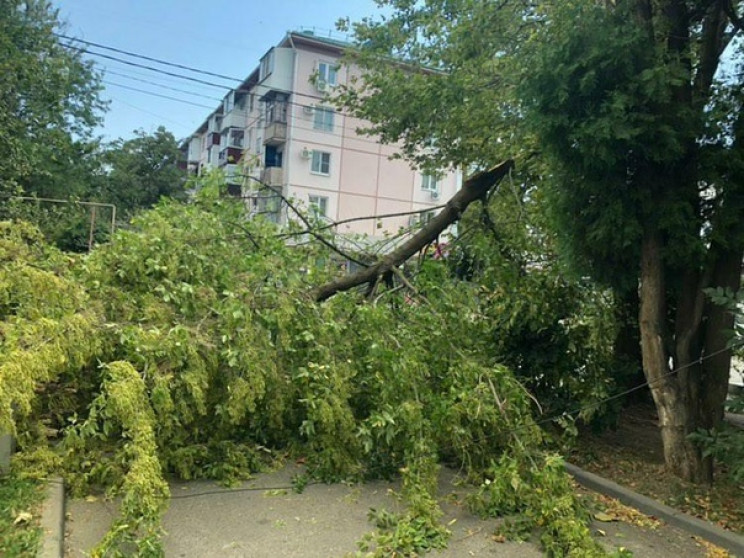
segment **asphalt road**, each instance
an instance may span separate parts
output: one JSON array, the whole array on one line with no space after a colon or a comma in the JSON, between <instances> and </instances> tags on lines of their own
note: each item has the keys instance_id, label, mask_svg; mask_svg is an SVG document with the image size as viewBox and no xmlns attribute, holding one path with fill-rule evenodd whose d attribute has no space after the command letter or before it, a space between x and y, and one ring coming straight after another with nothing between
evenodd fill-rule
<instances>
[{"instance_id":1,"label":"asphalt road","mask_svg":"<svg viewBox=\"0 0 744 558\"><path fill-rule=\"evenodd\" d=\"M309 485L301 495L281 487L290 487L292 476L301 470L296 466L290 465L279 471L260 475L235 490L221 488L210 482L172 483L171 488L173 498L164 520L166 557L191 558L285 557L292 558L323 558L353 555L357 549L356 542L373 528L367 517L369 508L396 510L398 503L390 491L399 487L391 483L377 482L360 485ZM453 484L454 471L443 471L440 493L444 519L453 533L447 550L430 553L434 557L496 557L529 558L543 555L536 543L496 542L492 535L497 524L496 520L482 521L468 513L462 501L466 490ZM594 530L598 538L609 550L621 547L631 550L636 558L683 557L705 557L706 550L689 535L668 526L653 529L644 529L620 522L595 524ZM98 500L71 500L67 502L66 557L84 557L102 537L116 514L116 503Z\"/></svg>"}]
</instances>

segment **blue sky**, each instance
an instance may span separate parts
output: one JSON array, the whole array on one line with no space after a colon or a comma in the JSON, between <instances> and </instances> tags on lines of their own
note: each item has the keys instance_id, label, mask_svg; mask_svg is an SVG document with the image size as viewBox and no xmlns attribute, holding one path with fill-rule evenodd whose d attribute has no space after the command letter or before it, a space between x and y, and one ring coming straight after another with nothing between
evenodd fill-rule
<instances>
[{"instance_id":1,"label":"blue sky","mask_svg":"<svg viewBox=\"0 0 744 558\"><path fill-rule=\"evenodd\" d=\"M243 78L256 67L261 56L290 30L313 28L319 33L332 31L337 20L348 15L353 21L379 13L373 0L276 0L272 2L214 0L210 1L180 0L55 0L61 18L67 25L64 34L100 44L221 74ZM209 109L153 96L123 87L141 89L214 108L219 102L209 98L221 98L227 90L182 80L91 55L101 69L108 70L103 98L111 101L104 123L98 133L108 140L131 137L133 130L141 128L150 133L162 124L179 138L189 135L208 114ZM229 86L229 82L171 68L158 66L165 70ZM102 50L96 51L148 65L158 65ZM166 87L160 87L138 80L150 81ZM189 94L165 88L183 89Z\"/></svg>"}]
</instances>

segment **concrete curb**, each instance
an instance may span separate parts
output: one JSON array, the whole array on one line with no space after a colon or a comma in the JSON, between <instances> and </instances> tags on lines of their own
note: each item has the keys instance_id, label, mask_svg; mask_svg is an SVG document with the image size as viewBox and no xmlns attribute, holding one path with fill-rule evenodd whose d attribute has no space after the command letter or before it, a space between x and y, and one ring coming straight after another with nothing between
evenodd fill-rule
<instances>
[{"instance_id":1,"label":"concrete curb","mask_svg":"<svg viewBox=\"0 0 744 558\"><path fill-rule=\"evenodd\" d=\"M653 516L694 535L698 536L727 550L737 556L744 557L744 537L735 533L723 529L709 522L688 515L675 509L632 491L616 483L589 472L583 470L569 463L565 463L567 472L574 477L577 482L587 488L611 497L648 515Z\"/></svg>"},{"instance_id":2,"label":"concrete curb","mask_svg":"<svg viewBox=\"0 0 744 558\"><path fill-rule=\"evenodd\" d=\"M47 493L45 501L43 505L40 523L43 531L42 536L42 543L37 554L37 558L62 558L64 551L64 539L65 507L64 484L62 478L51 478L47 484Z\"/></svg>"}]
</instances>

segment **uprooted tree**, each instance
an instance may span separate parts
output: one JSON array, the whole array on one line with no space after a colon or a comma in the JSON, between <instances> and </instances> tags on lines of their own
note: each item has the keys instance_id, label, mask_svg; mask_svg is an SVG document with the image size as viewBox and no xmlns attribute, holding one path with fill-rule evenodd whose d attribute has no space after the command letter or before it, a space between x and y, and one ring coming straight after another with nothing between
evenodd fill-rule
<instances>
[{"instance_id":1,"label":"uprooted tree","mask_svg":"<svg viewBox=\"0 0 744 558\"><path fill-rule=\"evenodd\" d=\"M521 514L518 530L540 528L546 552L602 555L587 527L585 512L571 489L559 458L544 451L544 434L532 418L536 405L512 372L500 363L497 344L515 333L509 329L527 316L540 331L545 307L523 312L523 294L485 280L466 282L452 278L446 262L423 262L418 274L409 277L411 301L397 288L384 289L370 300L362 293L344 292L317 303L317 284L333 284L338 270L328 245L289 246L271 223L244 220L242 204L219 198L214 187L205 185L194 204L162 203L88 256L71 257L47 246L36 229L17 222L0 225L0 311L3 339L0 349L0 428L16 432L22 450L15 463L26 472L60 470L74 491L99 483L122 495L121 514L95 553L132 552L132 542L140 555L161 555L159 521L169 497L163 475L238 480L287 454L304 457L311 477L325 480L371 478L402 474L406 512L381 517L380 530L359 543L380 556L420 552L447 544L447 529L437 521L436 472L441 463L457 465L479 488L469 503L475 513L491 516ZM586 336L578 305L560 308L567 344L578 345ZM480 199L508 169L508 163L466 182L463 190ZM600 359L607 344L600 342L575 362L576 391L588 383L586 359ZM468 194L462 194L446 214L467 211ZM444 220L419 235L416 245L444 224ZM504 323L497 327L489 312L504 313ZM561 342L553 330L550 342Z\"/></svg>"}]
</instances>

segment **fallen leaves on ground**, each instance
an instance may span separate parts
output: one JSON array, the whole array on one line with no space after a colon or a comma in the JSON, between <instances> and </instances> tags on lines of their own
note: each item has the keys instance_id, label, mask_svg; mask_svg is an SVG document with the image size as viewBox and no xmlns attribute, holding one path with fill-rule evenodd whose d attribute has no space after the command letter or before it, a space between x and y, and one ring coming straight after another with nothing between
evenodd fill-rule
<instances>
[{"instance_id":1,"label":"fallen leaves on ground","mask_svg":"<svg viewBox=\"0 0 744 558\"><path fill-rule=\"evenodd\" d=\"M642 513L634 508L624 505L617 500L603 495L597 495L596 499L604 510L594 514L594 518L601 522L620 521L643 528L655 529L661 526L662 522L656 518Z\"/></svg>"}]
</instances>

